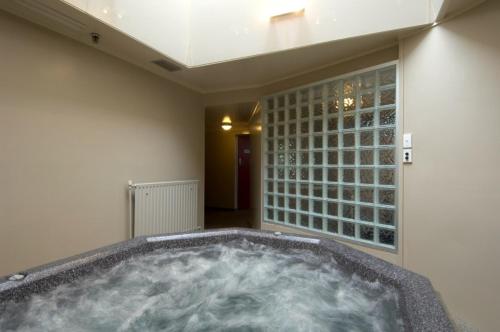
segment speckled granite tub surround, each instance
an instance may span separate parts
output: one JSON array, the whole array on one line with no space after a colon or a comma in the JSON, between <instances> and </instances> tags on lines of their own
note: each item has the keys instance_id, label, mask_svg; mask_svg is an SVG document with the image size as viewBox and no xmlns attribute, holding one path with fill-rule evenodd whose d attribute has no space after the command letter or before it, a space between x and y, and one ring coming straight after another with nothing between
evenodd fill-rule
<instances>
[{"instance_id":1,"label":"speckled granite tub surround","mask_svg":"<svg viewBox=\"0 0 500 332\"><path fill-rule=\"evenodd\" d=\"M73 281L83 275L91 273L96 268L105 268L110 267L123 260L134 255L140 255L159 248L177 248L199 246L245 238L252 241L283 249L292 248L312 250L319 255L332 255L336 260L346 271L353 272L368 280L378 280L383 283L395 287L399 293L401 312L403 316L406 331L450 331L454 330L445 310L427 278L411 272L337 242L333 240L243 229L223 229L200 232L176 234L150 237L140 237L62 260L36 268L19 272L27 276L21 281L8 281L7 277L0 279L0 302L12 300L16 301L24 299L34 293L44 292L61 284Z\"/></svg>"}]
</instances>

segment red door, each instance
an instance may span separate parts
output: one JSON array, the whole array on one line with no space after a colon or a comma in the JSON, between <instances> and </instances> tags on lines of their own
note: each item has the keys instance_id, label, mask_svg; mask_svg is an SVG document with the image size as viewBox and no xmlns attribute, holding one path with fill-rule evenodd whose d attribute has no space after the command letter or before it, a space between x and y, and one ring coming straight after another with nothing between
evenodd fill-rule
<instances>
[{"instance_id":1,"label":"red door","mask_svg":"<svg viewBox=\"0 0 500 332\"><path fill-rule=\"evenodd\" d=\"M237 149L238 153L237 158L238 167L237 178L237 187L238 209L250 209L250 158L251 154L250 147L250 135L237 135Z\"/></svg>"}]
</instances>

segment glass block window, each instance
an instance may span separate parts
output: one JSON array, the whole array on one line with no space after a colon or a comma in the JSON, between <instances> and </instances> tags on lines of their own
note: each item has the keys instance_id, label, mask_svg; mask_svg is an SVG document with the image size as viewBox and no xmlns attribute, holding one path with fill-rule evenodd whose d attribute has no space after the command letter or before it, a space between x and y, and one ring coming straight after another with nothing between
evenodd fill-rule
<instances>
[{"instance_id":1,"label":"glass block window","mask_svg":"<svg viewBox=\"0 0 500 332\"><path fill-rule=\"evenodd\" d=\"M263 111L263 186L264 190L263 211L264 222L283 224L386 248L396 248L396 212L396 121L397 103L396 64L391 64L341 78L337 78L266 97L262 101Z\"/></svg>"}]
</instances>

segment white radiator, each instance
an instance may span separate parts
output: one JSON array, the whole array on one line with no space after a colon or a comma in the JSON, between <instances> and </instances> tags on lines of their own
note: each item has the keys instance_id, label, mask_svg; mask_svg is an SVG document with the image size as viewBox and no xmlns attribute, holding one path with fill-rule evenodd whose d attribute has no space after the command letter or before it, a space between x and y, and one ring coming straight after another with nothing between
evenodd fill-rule
<instances>
[{"instance_id":1,"label":"white radiator","mask_svg":"<svg viewBox=\"0 0 500 332\"><path fill-rule=\"evenodd\" d=\"M192 180L190 181L180 181L133 184L129 181L130 205L130 210L131 222L130 220L131 237L188 231L198 229L197 221L198 203L198 180Z\"/></svg>"}]
</instances>

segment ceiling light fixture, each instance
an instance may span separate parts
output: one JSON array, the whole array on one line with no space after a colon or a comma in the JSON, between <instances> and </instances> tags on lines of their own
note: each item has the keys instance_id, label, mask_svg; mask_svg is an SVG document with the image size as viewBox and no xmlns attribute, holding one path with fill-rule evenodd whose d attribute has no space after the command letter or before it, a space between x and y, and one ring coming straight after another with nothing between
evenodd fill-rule
<instances>
[{"instance_id":1,"label":"ceiling light fixture","mask_svg":"<svg viewBox=\"0 0 500 332\"><path fill-rule=\"evenodd\" d=\"M232 124L231 120L229 116L224 116L223 121L222 119L222 124L221 126L223 130L227 131L231 129L232 128Z\"/></svg>"},{"instance_id":2,"label":"ceiling light fixture","mask_svg":"<svg viewBox=\"0 0 500 332\"><path fill-rule=\"evenodd\" d=\"M268 15L273 20L281 18L288 16L294 16L302 14L305 10L306 4L306 0L275 0L270 3Z\"/></svg>"}]
</instances>

